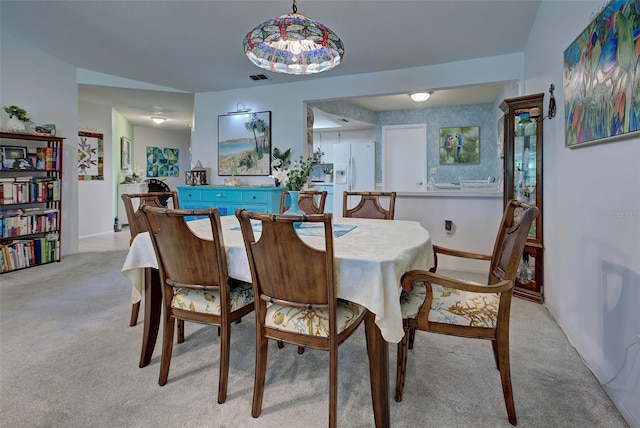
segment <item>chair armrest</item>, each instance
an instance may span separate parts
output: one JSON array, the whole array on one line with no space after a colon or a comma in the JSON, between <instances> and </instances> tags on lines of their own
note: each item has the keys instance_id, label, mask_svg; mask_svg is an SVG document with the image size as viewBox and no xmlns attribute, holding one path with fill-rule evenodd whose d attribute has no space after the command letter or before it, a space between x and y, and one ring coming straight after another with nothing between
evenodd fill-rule
<instances>
[{"instance_id":1,"label":"chair armrest","mask_svg":"<svg viewBox=\"0 0 640 428\"><path fill-rule=\"evenodd\" d=\"M449 255L449 256L465 258L482 260L491 261L491 256L483 254L456 250L451 249L435 245L433 245L434 253L439 254Z\"/></svg>"},{"instance_id":2,"label":"chair armrest","mask_svg":"<svg viewBox=\"0 0 640 428\"><path fill-rule=\"evenodd\" d=\"M405 273L401 278L401 282L403 290L408 292L413 291L413 282L424 282L429 291L432 283L445 287L456 289L468 292L483 293L501 293L513 288L513 281L509 280L504 280L492 285L475 284L423 270L413 270Z\"/></svg>"}]
</instances>

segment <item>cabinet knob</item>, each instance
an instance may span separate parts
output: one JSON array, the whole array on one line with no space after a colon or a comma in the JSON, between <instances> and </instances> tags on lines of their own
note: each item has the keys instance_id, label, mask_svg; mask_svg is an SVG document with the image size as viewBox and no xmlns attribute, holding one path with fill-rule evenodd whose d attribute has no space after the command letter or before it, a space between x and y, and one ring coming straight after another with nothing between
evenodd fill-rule
<instances>
[{"instance_id":1,"label":"cabinet knob","mask_svg":"<svg viewBox=\"0 0 640 428\"><path fill-rule=\"evenodd\" d=\"M188 194L188 197L192 197L192 194Z\"/></svg>"},{"instance_id":2,"label":"cabinet knob","mask_svg":"<svg viewBox=\"0 0 640 428\"><path fill-rule=\"evenodd\" d=\"M252 198L252 199L256 199L256 198L255 194Z\"/></svg>"},{"instance_id":3,"label":"cabinet knob","mask_svg":"<svg viewBox=\"0 0 640 428\"><path fill-rule=\"evenodd\" d=\"M224 194L217 194L216 197L220 198L224 197Z\"/></svg>"}]
</instances>

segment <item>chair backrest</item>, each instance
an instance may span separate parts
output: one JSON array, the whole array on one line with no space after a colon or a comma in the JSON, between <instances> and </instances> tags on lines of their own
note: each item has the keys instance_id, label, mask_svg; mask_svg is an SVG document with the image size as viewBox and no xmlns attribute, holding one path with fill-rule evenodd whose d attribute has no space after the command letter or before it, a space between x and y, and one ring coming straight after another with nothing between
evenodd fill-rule
<instances>
[{"instance_id":1,"label":"chair backrest","mask_svg":"<svg viewBox=\"0 0 640 428\"><path fill-rule=\"evenodd\" d=\"M298 201L298 207L307 214L321 214L324 212L328 191L300 191ZM284 213L288 209L290 205L286 205L286 201L287 195L290 195L289 191L284 190L281 195L280 210L280 214Z\"/></svg>"},{"instance_id":2,"label":"chair backrest","mask_svg":"<svg viewBox=\"0 0 640 428\"><path fill-rule=\"evenodd\" d=\"M145 218L140 209L144 204L156 207L162 207L175 209L179 208L178 201L178 196L176 191L171 191L167 192L155 192L136 194L121 194L127 216L131 237L130 244L137 234L143 232L147 231ZM134 210L133 200L138 200L138 209ZM171 200L171 205L168 204Z\"/></svg>"},{"instance_id":3,"label":"chair backrest","mask_svg":"<svg viewBox=\"0 0 640 428\"><path fill-rule=\"evenodd\" d=\"M170 188L164 181L157 179L147 179L148 191L154 193L158 192L167 193L171 192ZM169 196L160 196L159 199L162 206L167 206Z\"/></svg>"},{"instance_id":4,"label":"chair backrest","mask_svg":"<svg viewBox=\"0 0 640 428\"><path fill-rule=\"evenodd\" d=\"M535 206L531 206L515 200L510 200L506 206L494 246L488 280L489 285L497 283L505 279L515 281L518 267L524 250L531 225L537 216L539 211Z\"/></svg>"},{"instance_id":5,"label":"chair backrest","mask_svg":"<svg viewBox=\"0 0 640 428\"><path fill-rule=\"evenodd\" d=\"M149 230L158 263L162 283L165 287L186 288L201 290L211 290L220 289L222 302L229 295L224 292L229 281L226 255L218 211L216 208L199 210L175 210L144 205L140 208ZM194 234L187 223L185 217L196 215L210 218L212 234L212 239L203 239ZM165 295L165 304L171 304L166 299Z\"/></svg>"},{"instance_id":6,"label":"chair backrest","mask_svg":"<svg viewBox=\"0 0 640 428\"><path fill-rule=\"evenodd\" d=\"M381 219L394 220L396 192L343 192L343 217ZM355 196L360 196L358 204L352 208L348 208L348 202L349 198ZM381 205L380 198L388 198L388 208L386 209Z\"/></svg>"},{"instance_id":7,"label":"chair backrest","mask_svg":"<svg viewBox=\"0 0 640 428\"><path fill-rule=\"evenodd\" d=\"M284 216L249 212L240 208L235 212L241 227L254 283L254 296L259 297L262 301L297 307L316 307L334 309L335 305L334 272L334 260L332 214L328 213L304 216ZM324 249L313 248L304 242L296 232L296 228L309 224L324 224ZM260 239L256 242L251 222L252 219L260 221L262 229Z\"/></svg>"}]
</instances>

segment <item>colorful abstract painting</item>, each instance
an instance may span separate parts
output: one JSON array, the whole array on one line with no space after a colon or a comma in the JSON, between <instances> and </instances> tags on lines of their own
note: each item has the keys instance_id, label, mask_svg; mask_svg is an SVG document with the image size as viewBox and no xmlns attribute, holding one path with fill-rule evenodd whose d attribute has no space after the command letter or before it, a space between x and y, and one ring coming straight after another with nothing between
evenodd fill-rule
<instances>
[{"instance_id":1,"label":"colorful abstract painting","mask_svg":"<svg viewBox=\"0 0 640 428\"><path fill-rule=\"evenodd\" d=\"M103 133L79 131L78 154L78 181L100 180L104 180L103 167L104 169L104 158Z\"/></svg>"},{"instance_id":2,"label":"colorful abstract painting","mask_svg":"<svg viewBox=\"0 0 640 428\"><path fill-rule=\"evenodd\" d=\"M169 148L165 148L146 146L146 177L179 177L179 149Z\"/></svg>"},{"instance_id":3,"label":"colorful abstract painting","mask_svg":"<svg viewBox=\"0 0 640 428\"><path fill-rule=\"evenodd\" d=\"M479 132L480 128L476 126L467 126L463 127L452 127L440 128L439 136L440 156L440 164L476 164L480 162L480 149Z\"/></svg>"},{"instance_id":4,"label":"colorful abstract painting","mask_svg":"<svg viewBox=\"0 0 640 428\"><path fill-rule=\"evenodd\" d=\"M564 52L564 88L565 110L565 146L572 148L596 142L606 142L636 133L640 130L640 64L639 60L640 44L640 2L628 0L613 0L602 11Z\"/></svg>"}]
</instances>

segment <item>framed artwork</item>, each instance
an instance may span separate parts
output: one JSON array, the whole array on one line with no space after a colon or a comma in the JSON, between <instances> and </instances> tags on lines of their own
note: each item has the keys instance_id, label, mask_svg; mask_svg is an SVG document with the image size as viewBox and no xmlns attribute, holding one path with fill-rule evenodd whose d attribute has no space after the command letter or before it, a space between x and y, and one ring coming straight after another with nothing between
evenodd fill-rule
<instances>
[{"instance_id":1,"label":"framed artwork","mask_svg":"<svg viewBox=\"0 0 640 428\"><path fill-rule=\"evenodd\" d=\"M175 148L165 148L146 146L146 177L179 177L179 149Z\"/></svg>"},{"instance_id":2,"label":"framed artwork","mask_svg":"<svg viewBox=\"0 0 640 428\"><path fill-rule=\"evenodd\" d=\"M640 28L640 7L637 1L625 0L612 0L564 52L565 143L566 147L573 148L598 143L607 142L637 134L640 130L640 109L637 101L640 96L640 86L638 86L639 58L637 45L635 41Z\"/></svg>"},{"instance_id":3,"label":"framed artwork","mask_svg":"<svg viewBox=\"0 0 640 428\"><path fill-rule=\"evenodd\" d=\"M79 138L78 147L78 181L104 180L104 145L102 133L78 131Z\"/></svg>"},{"instance_id":4,"label":"framed artwork","mask_svg":"<svg viewBox=\"0 0 640 428\"><path fill-rule=\"evenodd\" d=\"M218 176L230 175L251 176L267 176L271 174L271 111L264 112L218 115Z\"/></svg>"},{"instance_id":5,"label":"framed artwork","mask_svg":"<svg viewBox=\"0 0 640 428\"><path fill-rule=\"evenodd\" d=\"M466 164L476 164L480 162L479 137L480 128L476 126L468 126L464 127L452 127L440 128L439 139L440 164L444 165L449 164L453 165Z\"/></svg>"},{"instance_id":6,"label":"framed artwork","mask_svg":"<svg viewBox=\"0 0 640 428\"><path fill-rule=\"evenodd\" d=\"M15 160L27 158L27 148L19 146L0 146L2 159L2 169L19 169Z\"/></svg>"},{"instance_id":7,"label":"framed artwork","mask_svg":"<svg viewBox=\"0 0 640 428\"><path fill-rule=\"evenodd\" d=\"M131 141L125 137L121 137L121 169L126 170L131 168Z\"/></svg>"}]
</instances>

